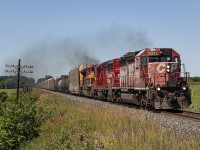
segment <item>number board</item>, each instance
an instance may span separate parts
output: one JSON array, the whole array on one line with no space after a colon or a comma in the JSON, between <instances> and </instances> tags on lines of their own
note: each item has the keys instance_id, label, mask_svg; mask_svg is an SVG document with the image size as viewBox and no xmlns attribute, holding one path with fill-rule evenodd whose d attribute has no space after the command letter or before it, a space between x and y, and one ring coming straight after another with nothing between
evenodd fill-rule
<instances>
[{"instance_id":1,"label":"number board","mask_svg":"<svg viewBox=\"0 0 200 150\"><path fill-rule=\"evenodd\" d=\"M149 51L148 55L151 56L158 56L159 55L158 51Z\"/></svg>"},{"instance_id":2,"label":"number board","mask_svg":"<svg viewBox=\"0 0 200 150\"><path fill-rule=\"evenodd\" d=\"M172 51L163 51L163 55L172 55Z\"/></svg>"}]
</instances>

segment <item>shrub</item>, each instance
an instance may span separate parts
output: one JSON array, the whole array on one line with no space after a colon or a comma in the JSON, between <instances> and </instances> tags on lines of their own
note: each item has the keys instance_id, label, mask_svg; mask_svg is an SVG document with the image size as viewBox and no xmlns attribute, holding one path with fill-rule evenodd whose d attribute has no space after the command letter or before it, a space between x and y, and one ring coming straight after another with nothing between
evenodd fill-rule
<instances>
[{"instance_id":1,"label":"shrub","mask_svg":"<svg viewBox=\"0 0 200 150\"><path fill-rule=\"evenodd\" d=\"M5 102L8 98L8 96L6 92L1 92L0 95L0 117L2 115L5 110Z\"/></svg>"},{"instance_id":2,"label":"shrub","mask_svg":"<svg viewBox=\"0 0 200 150\"><path fill-rule=\"evenodd\" d=\"M20 145L21 143L32 139L38 136L39 134L39 128L42 122L42 115L41 110L40 108L40 113L38 113L35 103L36 102L38 98L32 94L23 94L17 104L15 102L15 98L8 99L8 97L4 103L5 103L4 108L0 117L0 149L17 149Z\"/></svg>"},{"instance_id":3,"label":"shrub","mask_svg":"<svg viewBox=\"0 0 200 150\"><path fill-rule=\"evenodd\" d=\"M6 100L7 98L8 100L8 94L5 92L0 92L0 102L5 102Z\"/></svg>"}]
</instances>

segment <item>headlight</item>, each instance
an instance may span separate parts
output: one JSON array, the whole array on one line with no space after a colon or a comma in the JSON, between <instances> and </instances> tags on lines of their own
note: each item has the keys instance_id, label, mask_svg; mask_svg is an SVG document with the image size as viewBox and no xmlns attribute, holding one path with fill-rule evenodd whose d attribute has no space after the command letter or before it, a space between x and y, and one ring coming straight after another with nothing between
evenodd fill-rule
<instances>
[{"instance_id":1,"label":"headlight","mask_svg":"<svg viewBox=\"0 0 200 150\"><path fill-rule=\"evenodd\" d=\"M165 70L167 71L168 74L170 71L170 69Z\"/></svg>"},{"instance_id":2,"label":"headlight","mask_svg":"<svg viewBox=\"0 0 200 150\"><path fill-rule=\"evenodd\" d=\"M181 88L184 90L186 90L186 87L184 86Z\"/></svg>"},{"instance_id":3,"label":"headlight","mask_svg":"<svg viewBox=\"0 0 200 150\"><path fill-rule=\"evenodd\" d=\"M160 87L157 87L157 91L160 91L161 90Z\"/></svg>"},{"instance_id":4,"label":"headlight","mask_svg":"<svg viewBox=\"0 0 200 150\"><path fill-rule=\"evenodd\" d=\"M169 69L170 67L170 65L167 65L166 68Z\"/></svg>"}]
</instances>

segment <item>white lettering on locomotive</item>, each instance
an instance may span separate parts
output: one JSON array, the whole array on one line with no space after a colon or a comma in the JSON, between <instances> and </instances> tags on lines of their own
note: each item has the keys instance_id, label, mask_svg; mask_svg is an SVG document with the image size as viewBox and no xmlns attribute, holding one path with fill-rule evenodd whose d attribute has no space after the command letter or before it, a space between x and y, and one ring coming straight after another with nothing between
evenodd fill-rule
<instances>
[{"instance_id":1,"label":"white lettering on locomotive","mask_svg":"<svg viewBox=\"0 0 200 150\"><path fill-rule=\"evenodd\" d=\"M159 55L158 54L158 52L156 51L149 51L149 56Z\"/></svg>"},{"instance_id":2,"label":"white lettering on locomotive","mask_svg":"<svg viewBox=\"0 0 200 150\"><path fill-rule=\"evenodd\" d=\"M107 74L107 78L112 78L112 74Z\"/></svg>"},{"instance_id":3,"label":"white lettering on locomotive","mask_svg":"<svg viewBox=\"0 0 200 150\"><path fill-rule=\"evenodd\" d=\"M159 73L163 73L165 70L166 64L164 63L160 63L157 67L157 72Z\"/></svg>"},{"instance_id":4,"label":"white lettering on locomotive","mask_svg":"<svg viewBox=\"0 0 200 150\"><path fill-rule=\"evenodd\" d=\"M178 68L178 64L172 64L171 67L171 72L173 73L174 70Z\"/></svg>"},{"instance_id":5,"label":"white lettering on locomotive","mask_svg":"<svg viewBox=\"0 0 200 150\"><path fill-rule=\"evenodd\" d=\"M110 84L111 84L111 79L107 78L107 83Z\"/></svg>"}]
</instances>

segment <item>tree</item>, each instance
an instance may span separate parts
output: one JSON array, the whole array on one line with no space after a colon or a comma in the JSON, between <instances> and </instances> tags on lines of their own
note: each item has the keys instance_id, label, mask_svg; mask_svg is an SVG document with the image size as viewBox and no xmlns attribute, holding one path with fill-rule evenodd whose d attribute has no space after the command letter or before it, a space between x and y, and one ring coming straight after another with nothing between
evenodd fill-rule
<instances>
[{"instance_id":1,"label":"tree","mask_svg":"<svg viewBox=\"0 0 200 150\"><path fill-rule=\"evenodd\" d=\"M1 89L5 89L5 85L4 80L0 82L0 87Z\"/></svg>"},{"instance_id":2,"label":"tree","mask_svg":"<svg viewBox=\"0 0 200 150\"><path fill-rule=\"evenodd\" d=\"M53 77L49 75L45 75L45 79L47 80L51 78L53 78Z\"/></svg>"},{"instance_id":3,"label":"tree","mask_svg":"<svg viewBox=\"0 0 200 150\"><path fill-rule=\"evenodd\" d=\"M8 94L5 92L0 92L0 103L3 102L5 102L8 97Z\"/></svg>"},{"instance_id":4,"label":"tree","mask_svg":"<svg viewBox=\"0 0 200 150\"><path fill-rule=\"evenodd\" d=\"M191 77L191 80L194 82L200 82L200 77L196 76L195 77Z\"/></svg>"},{"instance_id":5,"label":"tree","mask_svg":"<svg viewBox=\"0 0 200 150\"><path fill-rule=\"evenodd\" d=\"M9 89L12 88L16 88L17 86L17 76L0 76L0 88L4 89L5 88ZM22 82L23 83L26 85L28 84L29 85L33 85L35 84L35 80L34 78L30 78L23 76L21 76L20 79L20 86Z\"/></svg>"},{"instance_id":6,"label":"tree","mask_svg":"<svg viewBox=\"0 0 200 150\"><path fill-rule=\"evenodd\" d=\"M37 83L41 83L41 82L45 81L45 78L39 78L37 82Z\"/></svg>"},{"instance_id":7,"label":"tree","mask_svg":"<svg viewBox=\"0 0 200 150\"><path fill-rule=\"evenodd\" d=\"M49 75L45 75L45 77L43 78L39 78L37 82L38 83L40 83L51 78L53 78L53 77Z\"/></svg>"},{"instance_id":8,"label":"tree","mask_svg":"<svg viewBox=\"0 0 200 150\"><path fill-rule=\"evenodd\" d=\"M68 75L60 75L62 76L59 78L64 79L68 78Z\"/></svg>"},{"instance_id":9,"label":"tree","mask_svg":"<svg viewBox=\"0 0 200 150\"><path fill-rule=\"evenodd\" d=\"M14 79L9 78L4 81L5 85L5 88L8 89L12 89L17 87L17 84Z\"/></svg>"}]
</instances>

